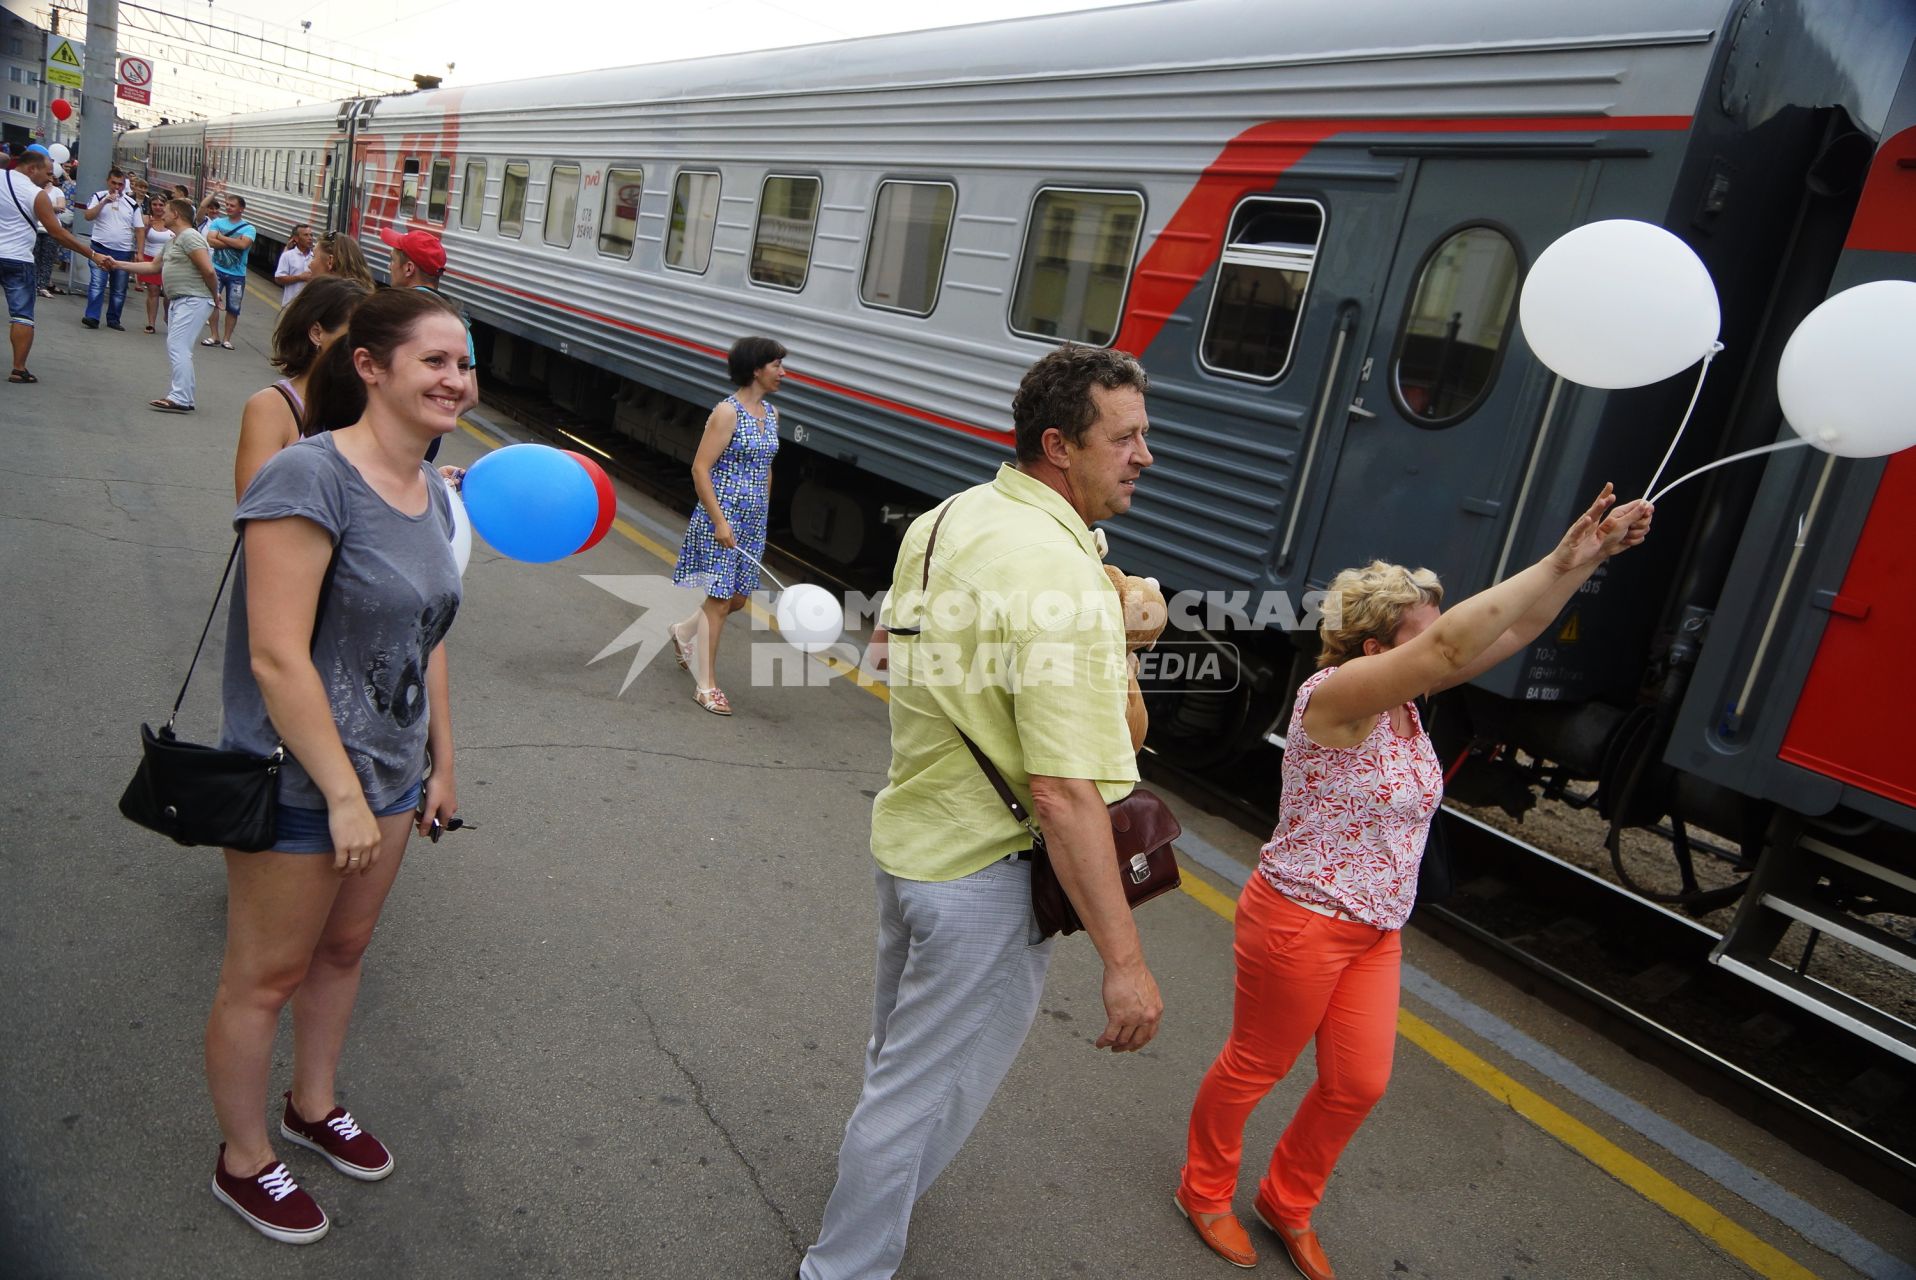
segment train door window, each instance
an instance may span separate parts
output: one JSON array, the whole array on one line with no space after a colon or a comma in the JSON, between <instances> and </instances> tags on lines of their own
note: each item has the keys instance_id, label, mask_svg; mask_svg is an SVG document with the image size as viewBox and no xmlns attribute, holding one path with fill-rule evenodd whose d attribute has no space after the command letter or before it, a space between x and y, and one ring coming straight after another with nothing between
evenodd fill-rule
<instances>
[{"instance_id":1,"label":"train door window","mask_svg":"<svg viewBox=\"0 0 1916 1280\"><path fill-rule=\"evenodd\" d=\"M486 161L475 160L468 162L465 170L461 195L461 226L467 229L478 229L482 224L487 170Z\"/></svg>"},{"instance_id":2,"label":"train door window","mask_svg":"<svg viewBox=\"0 0 1916 1280\"><path fill-rule=\"evenodd\" d=\"M570 247L574 238L574 229L581 178L581 167L575 163L555 164L550 171L545 204L543 233L546 244L563 248Z\"/></svg>"},{"instance_id":3,"label":"train door window","mask_svg":"<svg viewBox=\"0 0 1916 1280\"><path fill-rule=\"evenodd\" d=\"M509 162L505 168L501 194L499 216L499 232L517 238L523 233L526 194L529 176L529 164L525 162Z\"/></svg>"},{"instance_id":4,"label":"train door window","mask_svg":"<svg viewBox=\"0 0 1916 1280\"><path fill-rule=\"evenodd\" d=\"M1478 224L1448 234L1425 259L1400 330L1393 365L1393 390L1410 421L1424 427L1448 426L1466 417L1483 400L1493 383L1510 328L1521 272L1517 251L1503 231Z\"/></svg>"},{"instance_id":5,"label":"train door window","mask_svg":"<svg viewBox=\"0 0 1916 1280\"><path fill-rule=\"evenodd\" d=\"M880 184L860 285L860 297L867 305L922 315L930 314L938 297L955 205L956 187L947 183L891 181Z\"/></svg>"},{"instance_id":6,"label":"train door window","mask_svg":"<svg viewBox=\"0 0 1916 1280\"><path fill-rule=\"evenodd\" d=\"M451 163L450 159L440 158L431 163L427 215L428 220L441 224L447 222Z\"/></svg>"},{"instance_id":7,"label":"train door window","mask_svg":"<svg viewBox=\"0 0 1916 1280\"><path fill-rule=\"evenodd\" d=\"M1143 214L1143 198L1132 192L1050 189L1040 191L1031 212L1010 318L1012 331L1028 336L1108 346L1115 336Z\"/></svg>"},{"instance_id":8,"label":"train door window","mask_svg":"<svg viewBox=\"0 0 1916 1280\"><path fill-rule=\"evenodd\" d=\"M749 270L753 282L795 291L802 289L807 280L816 227L821 185L817 177L773 176L764 181Z\"/></svg>"},{"instance_id":9,"label":"train door window","mask_svg":"<svg viewBox=\"0 0 1916 1280\"><path fill-rule=\"evenodd\" d=\"M611 167L606 174L597 249L600 254L628 260L633 256L643 184L643 169Z\"/></svg>"},{"instance_id":10,"label":"train door window","mask_svg":"<svg viewBox=\"0 0 1916 1280\"><path fill-rule=\"evenodd\" d=\"M409 157L403 161L400 188L399 212L402 217L411 217L416 215L419 186L420 163L417 157Z\"/></svg>"},{"instance_id":11,"label":"train door window","mask_svg":"<svg viewBox=\"0 0 1916 1280\"><path fill-rule=\"evenodd\" d=\"M721 176L715 172L682 171L676 179L664 253L664 263L680 269L702 273L708 268L717 221Z\"/></svg>"},{"instance_id":12,"label":"train door window","mask_svg":"<svg viewBox=\"0 0 1916 1280\"><path fill-rule=\"evenodd\" d=\"M1234 212L1225 242L1200 352L1200 364L1212 371L1264 381L1276 381L1288 367L1323 228L1324 211L1315 201L1253 199L1242 202Z\"/></svg>"}]
</instances>

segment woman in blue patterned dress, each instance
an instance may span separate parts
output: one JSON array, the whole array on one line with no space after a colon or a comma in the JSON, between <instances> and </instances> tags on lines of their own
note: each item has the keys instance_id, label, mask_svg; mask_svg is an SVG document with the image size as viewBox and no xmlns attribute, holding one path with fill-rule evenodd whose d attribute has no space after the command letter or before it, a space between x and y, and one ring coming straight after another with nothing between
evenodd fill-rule
<instances>
[{"instance_id":1,"label":"woman in blue patterned dress","mask_svg":"<svg viewBox=\"0 0 1916 1280\"><path fill-rule=\"evenodd\" d=\"M691 517L674 572L675 583L700 586L707 595L699 611L671 628L680 666L694 676L696 703L715 715L732 715L730 703L715 683L716 656L723 627L730 614L744 607L760 580L757 565L765 550L772 462L779 444L777 411L765 402L785 378L782 362L787 349L768 337L744 337L732 345L727 366L737 391L715 407L706 424L691 470L700 504Z\"/></svg>"}]
</instances>

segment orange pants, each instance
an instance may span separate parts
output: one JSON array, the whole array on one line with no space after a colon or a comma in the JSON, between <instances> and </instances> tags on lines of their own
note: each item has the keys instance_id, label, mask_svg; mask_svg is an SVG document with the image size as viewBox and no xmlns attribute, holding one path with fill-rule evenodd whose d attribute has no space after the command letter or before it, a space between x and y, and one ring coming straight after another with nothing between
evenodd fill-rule
<instances>
[{"instance_id":1,"label":"orange pants","mask_svg":"<svg viewBox=\"0 0 1916 1280\"><path fill-rule=\"evenodd\" d=\"M1317 1076L1278 1143L1258 1194L1283 1226L1306 1226L1342 1151L1387 1087L1395 1044L1401 952L1399 932L1317 914L1288 900L1254 872L1239 899L1235 923L1236 999L1230 1036L1201 1084L1192 1111L1181 1187L1187 1207L1201 1213L1232 1212L1247 1119L1314 1035L1317 1043Z\"/></svg>"}]
</instances>

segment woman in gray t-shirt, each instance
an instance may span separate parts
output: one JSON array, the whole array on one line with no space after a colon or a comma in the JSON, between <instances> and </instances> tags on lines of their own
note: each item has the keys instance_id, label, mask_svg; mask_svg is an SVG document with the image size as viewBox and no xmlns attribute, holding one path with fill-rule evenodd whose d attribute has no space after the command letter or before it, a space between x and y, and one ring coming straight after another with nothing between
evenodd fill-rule
<instances>
[{"instance_id":1,"label":"woman in gray t-shirt","mask_svg":"<svg viewBox=\"0 0 1916 1280\"><path fill-rule=\"evenodd\" d=\"M266 853L226 852L229 900L227 948L205 1044L209 1083L223 1138L213 1192L263 1234L294 1244L315 1241L329 1228L326 1216L277 1161L261 1118L278 1015L289 999L294 1004L295 1066L279 1132L288 1140L320 1151L338 1170L363 1181L384 1178L394 1165L388 1150L335 1103L334 1076L358 986L361 962L414 826L424 834L452 821L457 807L444 637L461 601L448 489L422 456L469 405L465 331L456 313L427 293L390 290L366 301L315 370L309 408L319 433L272 456L248 487L234 516L245 538L231 614L223 686L223 746L263 755L283 741L278 837Z\"/></svg>"}]
</instances>

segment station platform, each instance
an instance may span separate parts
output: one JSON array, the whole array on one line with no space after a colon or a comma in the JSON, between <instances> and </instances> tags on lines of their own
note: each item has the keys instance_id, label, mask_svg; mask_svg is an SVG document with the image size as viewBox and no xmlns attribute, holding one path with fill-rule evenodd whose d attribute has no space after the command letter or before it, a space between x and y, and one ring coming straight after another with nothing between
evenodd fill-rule
<instances>
[{"instance_id":1,"label":"station platform","mask_svg":"<svg viewBox=\"0 0 1916 1280\"><path fill-rule=\"evenodd\" d=\"M242 400L275 377L265 358L273 307L256 286L232 351L198 350L199 411L176 418L145 408L167 385L163 337L82 329L80 298L40 300L34 387L0 385L0 655L0 777L0 1003L7 1021L0 1087L0 1275L160 1279L252 1276L783 1278L815 1235L858 1084L869 1017L874 921L868 814L889 762L885 693L814 664L805 684L754 685L754 650L784 647L769 630L729 629L719 664L736 716L706 715L666 651L632 673L633 658L691 598L661 594L682 524L629 490L613 536L569 562L529 567L476 547L449 647L461 810L478 828L413 845L373 947L341 1075L342 1101L395 1150L395 1177L358 1185L291 1147L281 1155L334 1218L332 1235L311 1249L275 1245L247 1229L206 1190L218 1140L201 1073L201 1035L222 952L225 883L217 851L178 848L123 821L115 803L136 762L139 723L164 720L231 542L232 458ZM1341 1276L1535 1279L1916 1276L1913 1219L1412 928L1395 1079L1344 1158L1315 1224ZM1096 953L1084 937L1061 940L1038 1023L1005 1087L961 1156L918 1207L902 1276L925 1280L1228 1276L1172 1206L1191 1097L1227 1032L1232 998L1231 905L1258 841L1182 805L1187 889L1143 908L1138 921L1167 1006L1161 1034L1143 1053L1114 1058L1090 1045L1103 1026ZM1247 1222L1255 1174L1313 1075L1308 1056L1252 1118L1238 1209ZM179 726L200 741L216 733L219 626ZM479 410L441 460L466 465L513 434ZM1252 1224L1265 1275L1292 1274L1276 1240ZM292 1046L283 1030L273 1087L285 1088Z\"/></svg>"}]
</instances>

